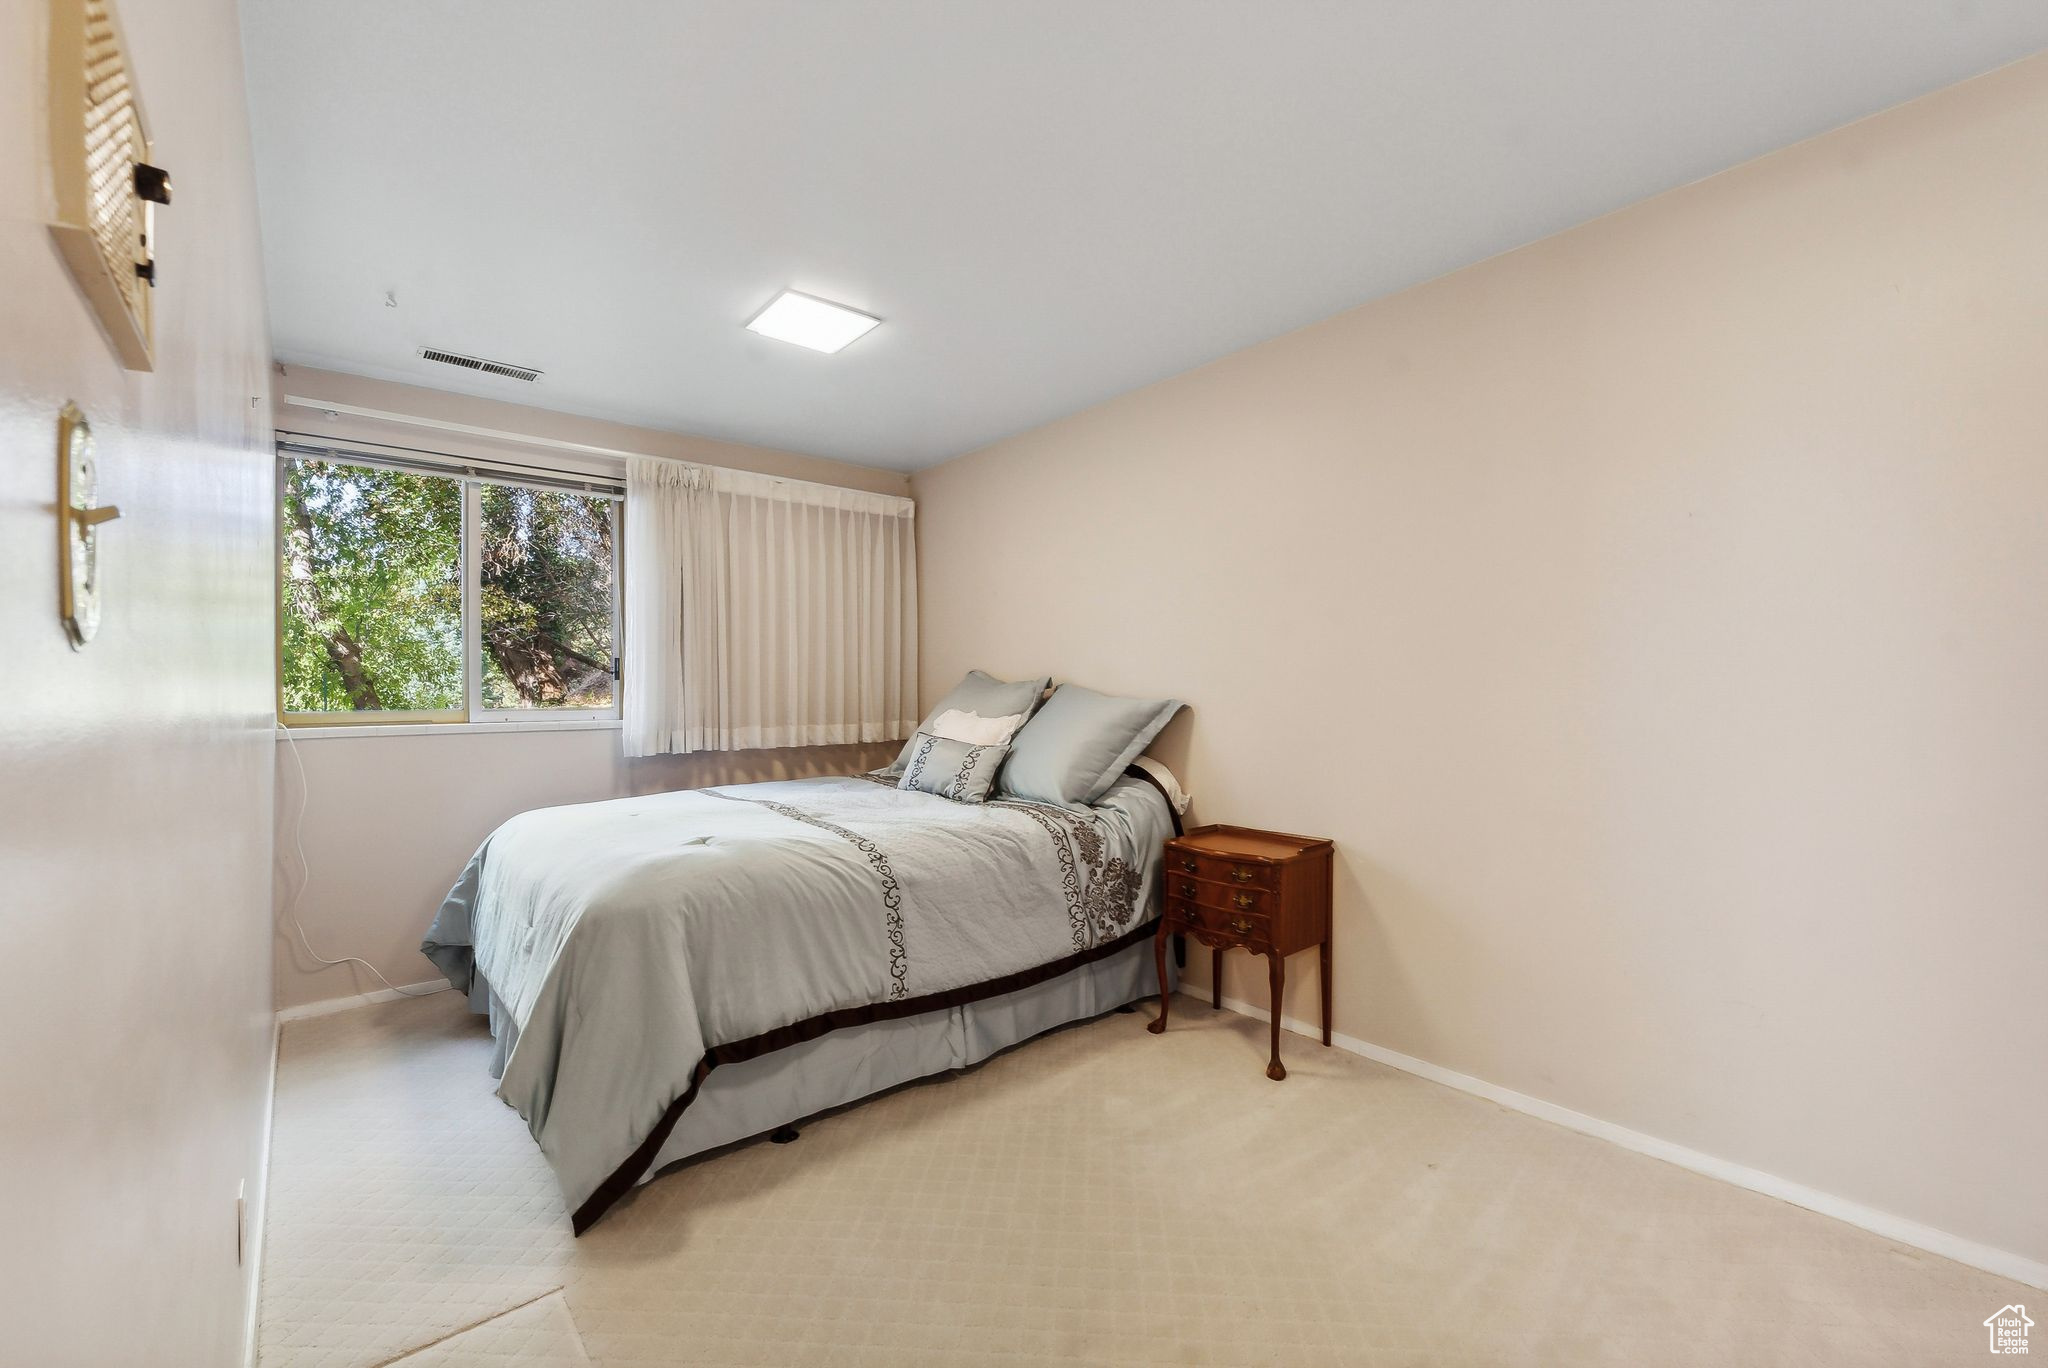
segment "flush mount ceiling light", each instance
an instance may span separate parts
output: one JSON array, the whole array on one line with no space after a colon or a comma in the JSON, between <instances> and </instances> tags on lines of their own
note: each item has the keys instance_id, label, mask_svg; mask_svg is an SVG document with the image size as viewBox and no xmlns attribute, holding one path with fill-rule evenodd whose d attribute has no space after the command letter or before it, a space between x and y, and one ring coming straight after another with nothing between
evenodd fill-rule
<instances>
[{"instance_id":1,"label":"flush mount ceiling light","mask_svg":"<svg viewBox=\"0 0 2048 1368\"><path fill-rule=\"evenodd\" d=\"M835 353L876 327L883 320L853 309L791 290L785 290L745 325L748 329L763 335L826 353Z\"/></svg>"}]
</instances>

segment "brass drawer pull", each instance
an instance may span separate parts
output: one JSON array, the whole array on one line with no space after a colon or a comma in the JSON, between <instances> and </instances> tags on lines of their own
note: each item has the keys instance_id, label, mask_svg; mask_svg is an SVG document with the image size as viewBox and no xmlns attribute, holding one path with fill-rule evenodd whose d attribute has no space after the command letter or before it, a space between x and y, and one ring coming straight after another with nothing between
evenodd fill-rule
<instances>
[{"instance_id":1,"label":"brass drawer pull","mask_svg":"<svg viewBox=\"0 0 2048 1368\"><path fill-rule=\"evenodd\" d=\"M1193 926L1198 926L1202 924L1198 910L1193 907L1186 907L1181 909L1181 915L1184 921Z\"/></svg>"},{"instance_id":2,"label":"brass drawer pull","mask_svg":"<svg viewBox=\"0 0 2048 1368\"><path fill-rule=\"evenodd\" d=\"M1243 892L1233 894L1232 901L1238 908L1247 910L1256 905L1257 899L1255 895Z\"/></svg>"},{"instance_id":3,"label":"brass drawer pull","mask_svg":"<svg viewBox=\"0 0 2048 1368\"><path fill-rule=\"evenodd\" d=\"M1192 899L1197 896L1197 890L1195 886L1191 884L1183 883L1180 889L1180 896L1185 898Z\"/></svg>"},{"instance_id":4,"label":"brass drawer pull","mask_svg":"<svg viewBox=\"0 0 2048 1368\"><path fill-rule=\"evenodd\" d=\"M1246 867L1239 866L1231 868L1231 876L1236 882L1243 883L1252 882L1256 876L1256 871Z\"/></svg>"},{"instance_id":5,"label":"brass drawer pull","mask_svg":"<svg viewBox=\"0 0 2048 1368\"><path fill-rule=\"evenodd\" d=\"M1184 872L1192 874L1198 872L1198 865L1195 860L1184 858L1181 862L1181 867Z\"/></svg>"},{"instance_id":6,"label":"brass drawer pull","mask_svg":"<svg viewBox=\"0 0 2048 1368\"><path fill-rule=\"evenodd\" d=\"M1230 927L1240 935L1247 935L1254 929L1254 923L1242 917L1231 919Z\"/></svg>"}]
</instances>

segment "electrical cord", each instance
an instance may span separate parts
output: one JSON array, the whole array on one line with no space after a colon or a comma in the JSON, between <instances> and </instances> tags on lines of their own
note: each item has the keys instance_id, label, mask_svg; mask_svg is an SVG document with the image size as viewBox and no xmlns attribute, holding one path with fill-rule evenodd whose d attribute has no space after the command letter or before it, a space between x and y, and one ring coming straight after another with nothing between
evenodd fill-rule
<instances>
[{"instance_id":1,"label":"electrical cord","mask_svg":"<svg viewBox=\"0 0 2048 1368\"><path fill-rule=\"evenodd\" d=\"M284 737L298 776L298 803L293 825L293 846L300 870L299 884L285 900L282 912L289 919L306 954L323 966L360 965L388 990L403 997L418 997L445 991L445 985L435 985L422 988L405 988L394 984L367 960L354 956L327 958L314 950L296 910L299 900L310 885L310 864L303 847L302 832L308 801L308 781L306 771L289 728L280 726L278 730Z\"/></svg>"}]
</instances>

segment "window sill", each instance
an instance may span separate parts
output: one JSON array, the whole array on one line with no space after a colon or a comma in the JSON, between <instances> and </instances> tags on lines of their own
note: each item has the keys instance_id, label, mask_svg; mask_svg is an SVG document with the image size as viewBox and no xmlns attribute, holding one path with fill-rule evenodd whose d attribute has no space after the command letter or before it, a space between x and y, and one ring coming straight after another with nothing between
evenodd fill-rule
<instances>
[{"instance_id":1,"label":"window sill","mask_svg":"<svg viewBox=\"0 0 2048 1368\"><path fill-rule=\"evenodd\" d=\"M382 737L450 735L469 736L489 734L602 730L617 731L623 726L620 718L604 719L548 719L450 723L417 723L276 727L277 738L281 743L288 736L292 741Z\"/></svg>"}]
</instances>

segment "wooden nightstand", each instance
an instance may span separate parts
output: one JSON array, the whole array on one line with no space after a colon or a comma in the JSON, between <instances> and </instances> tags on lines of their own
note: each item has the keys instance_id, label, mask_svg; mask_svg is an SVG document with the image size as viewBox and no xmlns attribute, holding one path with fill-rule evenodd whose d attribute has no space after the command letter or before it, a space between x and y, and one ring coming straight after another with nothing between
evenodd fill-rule
<instances>
[{"instance_id":1,"label":"wooden nightstand","mask_svg":"<svg viewBox=\"0 0 2048 1368\"><path fill-rule=\"evenodd\" d=\"M1279 1044L1285 956L1314 946L1320 951L1323 1045L1331 1044L1332 841L1226 825L1210 825L1166 841L1163 874L1164 913L1154 942L1162 998L1160 1016L1147 1028L1155 1034L1165 1031L1168 1012L1166 961L1169 936L1184 932L1212 948L1213 1004L1221 1007L1221 963L1224 949L1242 948L1269 958L1272 1057L1266 1074L1276 1081L1286 1077Z\"/></svg>"}]
</instances>

